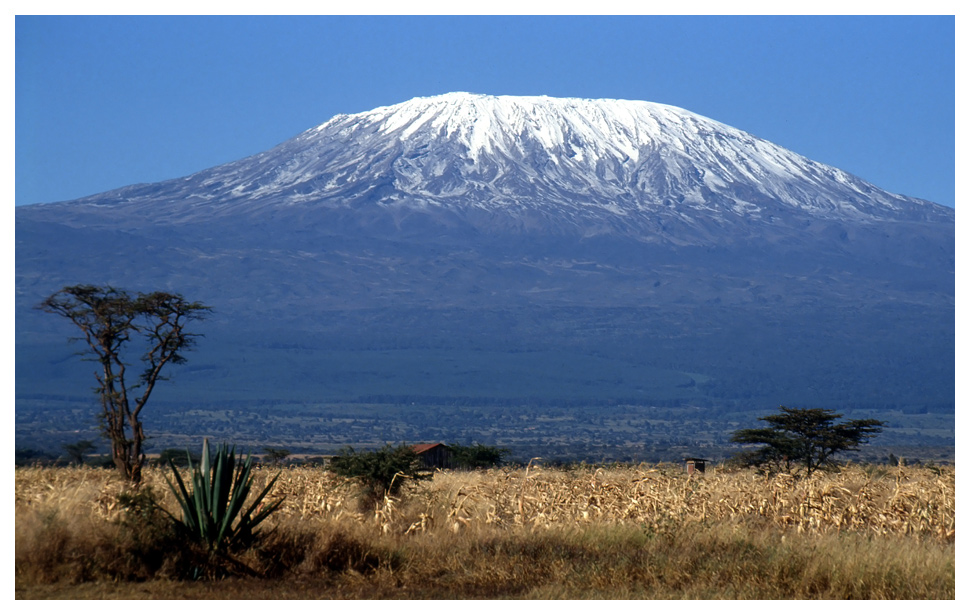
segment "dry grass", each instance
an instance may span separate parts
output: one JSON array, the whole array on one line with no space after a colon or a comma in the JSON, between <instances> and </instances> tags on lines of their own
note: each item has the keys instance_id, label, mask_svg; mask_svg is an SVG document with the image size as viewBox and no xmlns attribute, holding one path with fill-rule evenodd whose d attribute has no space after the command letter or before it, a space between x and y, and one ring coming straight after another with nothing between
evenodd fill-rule
<instances>
[{"instance_id":1,"label":"dry grass","mask_svg":"<svg viewBox=\"0 0 970 615\"><path fill-rule=\"evenodd\" d=\"M271 530L259 546L236 557L260 577L186 582L198 570L201 555L173 542L164 523L126 514L117 500L125 485L109 471L92 469L17 469L16 474L16 584L18 597L143 597L538 598L954 598L955 475L952 469L851 467L838 474L797 481L785 476L765 477L746 471L709 471L707 475L688 479L679 468L645 467L550 469L533 466L525 469L435 473L435 478L369 511L360 512L353 485L319 468L285 468L273 494L286 496L285 506L270 519ZM177 510L160 471L149 471L145 480L164 508ZM262 470L257 480L267 481L273 474Z\"/></svg>"}]
</instances>

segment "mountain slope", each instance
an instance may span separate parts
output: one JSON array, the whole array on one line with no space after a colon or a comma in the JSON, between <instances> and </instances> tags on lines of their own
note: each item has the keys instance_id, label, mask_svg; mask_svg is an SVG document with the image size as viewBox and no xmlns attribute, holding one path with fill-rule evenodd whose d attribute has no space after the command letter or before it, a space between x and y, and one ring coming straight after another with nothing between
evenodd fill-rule
<instances>
[{"instance_id":1,"label":"mountain slope","mask_svg":"<svg viewBox=\"0 0 970 615\"><path fill-rule=\"evenodd\" d=\"M632 101L480 96L460 93L419 99L354 115L340 115L262 154L165 182L127 187L70 202L17 207L17 398L50 395L52 389L88 390L87 372L69 367L68 329L30 308L66 284L95 283L144 290L165 288L214 306L205 341L172 394L193 400L284 399L328 400L457 398L549 402L571 399L703 404L917 406L953 406L954 210L888 191L735 129L675 107ZM522 380L522 353L533 353L527 382ZM409 371L421 361L429 361L425 377Z\"/></svg>"}]
</instances>

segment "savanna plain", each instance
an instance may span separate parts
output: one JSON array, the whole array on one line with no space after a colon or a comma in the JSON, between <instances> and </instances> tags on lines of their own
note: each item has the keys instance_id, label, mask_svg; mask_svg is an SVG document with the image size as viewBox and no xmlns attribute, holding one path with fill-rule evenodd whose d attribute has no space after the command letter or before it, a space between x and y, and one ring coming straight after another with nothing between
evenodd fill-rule
<instances>
[{"instance_id":1,"label":"savanna plain","mask_svg":"<svg viewBox=\"0 0 970 615\"><path fill-rule=\"evenodd\" d=\"M436 471L431 479L410 484L393 498L363 500L356 484L319 466L260 467L255 473L257 486L280 474L267 499L285 498L246 549L218 556L179 538L166 511L178 516L178 505L166 481L172 470L148 469L139 492L131 492L115 471L95 468L22 467L16 469L15 596L19 599L927 599L955 598L955 470L951 467L848 465L835 472L799 478L717 466L689 477L680 465L631 465L544 467L534 462L526 466L474 471Z\"/></svg>"}]
</instances>

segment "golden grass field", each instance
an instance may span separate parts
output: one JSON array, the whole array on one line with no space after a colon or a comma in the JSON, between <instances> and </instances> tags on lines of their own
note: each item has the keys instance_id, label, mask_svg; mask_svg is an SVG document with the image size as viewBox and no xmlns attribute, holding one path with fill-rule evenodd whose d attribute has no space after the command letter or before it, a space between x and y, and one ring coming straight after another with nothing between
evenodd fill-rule
<instances>
[{"instance_id":1,"label":"golden grass field","mask_svg":"<svg viewBox=\"0 0 970 615\"><path fill-rule=\"evenodd\" d=\"M839 472L798 479L716 467L692 478L676 466L577 467L569 470L531 467L482 471L438 471L432 479L407 488L400 497L369 505L358 502L355 485L319 467L284 467L272 495L286 497L283 506L263 526L263 541L234 557L240 568L200 571L166 533L165 518L136 514L118 503L125 486L113 471L87 468L21 468L16 470L16 597L21 598L451 598L787 599L952 599L955 595L955 474L952 468L849 466ZM178 509L160 470L149 470L144 481L167 511ZM265 483L277 470L263 468L257 478Z\"/></svg>"}]
</instances>

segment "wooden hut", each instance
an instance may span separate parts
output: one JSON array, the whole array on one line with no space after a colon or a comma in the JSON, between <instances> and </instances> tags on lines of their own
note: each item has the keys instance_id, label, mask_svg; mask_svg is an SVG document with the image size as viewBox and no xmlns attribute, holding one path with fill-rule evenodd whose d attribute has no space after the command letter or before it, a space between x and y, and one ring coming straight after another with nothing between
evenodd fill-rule
<instances>
[{"instance_id":1,"label":"wooden hut","mask_svg":"<svg viewBox=\"0 0 970 615\"><path fill-rule=\"evenodd\" d=\"M439 443L432 443L430 444L416 444L411 447L420 458L423 466L428 469L437 468L448 468L451 464L451 454L450 450L445 444Z\"/></svg>"}]
</instances>

